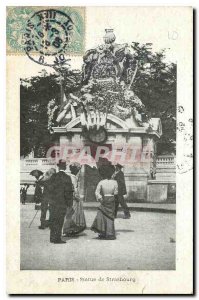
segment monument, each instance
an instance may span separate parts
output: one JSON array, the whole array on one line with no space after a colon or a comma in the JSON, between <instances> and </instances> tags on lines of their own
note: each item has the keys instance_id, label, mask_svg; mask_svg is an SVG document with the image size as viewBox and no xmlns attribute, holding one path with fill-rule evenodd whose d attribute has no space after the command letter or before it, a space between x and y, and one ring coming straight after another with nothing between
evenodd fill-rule
<instances>
[{"instance_id":1,"label":"monument","mask_svg":"<svg viewBox=\"0 0 199 300\"><path fill-rule=\"evenodd\" d=\"M60 106L56 105L55 101L50 101L48 106L49 124L49 128L55 137L57 148L57 157L60 157L60 151L66 147L73 146L73 153L80 153L83 148L90 149L90 154L94 160L105 157L106 158L118 162L123 165L128 193L127 197L128 201L147 201L147 181L155 178L156 160L156 144L162 133L162 127L160 118L149 118L145 107L141 100L133 91L133 85L139 65L139 61L137 60L132 48L125 44L117 44L115 35L112 29L107 29L104 38L104 44L94 49L88 50L83 58L82 77L82 85L81 90L74 93L64 94ZM81 188L81 194L85 201L96 201L94 194L95 188L99 180L99 175L97 169L86 165L82 167L80 182Z\"/></svg>"}]
</instances>

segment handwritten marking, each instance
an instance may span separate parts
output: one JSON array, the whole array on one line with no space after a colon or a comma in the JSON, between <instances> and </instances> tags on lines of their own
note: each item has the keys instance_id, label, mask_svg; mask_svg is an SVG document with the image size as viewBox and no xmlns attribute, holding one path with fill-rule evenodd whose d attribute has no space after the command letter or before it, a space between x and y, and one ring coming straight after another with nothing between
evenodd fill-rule
<instances>
[{"instance_id":1,"label":"handwritten marking","mask_svg":"<svg viewBox=\"0 0 199 300\"><path fill-rule=\"evenodd\" d=\"M168 32L168 38L172 40L177 40L178 38L178 32L174 31L170 32Z\"/></svg>"}]
</instances>

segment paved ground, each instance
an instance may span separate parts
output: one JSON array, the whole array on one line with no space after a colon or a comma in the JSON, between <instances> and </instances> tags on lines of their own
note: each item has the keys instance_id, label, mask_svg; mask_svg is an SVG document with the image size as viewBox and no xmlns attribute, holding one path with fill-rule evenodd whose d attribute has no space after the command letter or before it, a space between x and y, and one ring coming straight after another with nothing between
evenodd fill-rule
<instances>
[{"instance_id":1,"label":"paved ground","mask_svg":"<svg viewBox=\"0 0 199 300\"><path fill-rule=\"evenodd\" d=\"M143 202L137 203L133 202L129 203L129 202L127 203L130 210L139 211L146 211L161 212L165 212L176 213L176 204L174 203L141 203ZM97 208L99 204L96 202L84 202L84 207L87 208L91 209L95 209Z\"/></svg>"},{"instance_id":2,"label":"paved ground","mask_svg":"<svg viewBox=\"0 0 199 300\"><path fill-rule=\"evenodd\" d=\"M36 211L33 204L28 204L24 206L21 204L21 269L28 270L124 270L175 270L175 214L171 213L145 212L136 211L132 212L132 218L128 220L124 220L121 212L115 222L117 234L117 239L112 241L100 240L96 239L96 234L89 229L96 214L95 210L86 209L85 212L88 229L78 237L74 238L66 238L67 244L53 244L49 243L49 229L43 230L38 229L40 215L39 211L31 227L28 227Z\"/></svg>"}]
</instances>

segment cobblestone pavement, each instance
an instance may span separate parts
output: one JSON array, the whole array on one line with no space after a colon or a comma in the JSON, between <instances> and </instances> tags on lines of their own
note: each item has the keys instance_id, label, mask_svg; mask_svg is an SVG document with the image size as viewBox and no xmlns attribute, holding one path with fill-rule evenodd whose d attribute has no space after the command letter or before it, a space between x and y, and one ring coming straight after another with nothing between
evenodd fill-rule
<instances>
[{"instance_id":1,"label":"cobblestone pavement","mask_svg":"<svg viewBox=\"0 0 199 300\"><path fill-rule=\"evenodd\" d=\"M122 218L122 213L119 213L119 217L115 220L115 224L117 239L110 241L96 239L97 235L89 229L96 214L95 210L86 209L85 212L87 223L87 229L80 235L74 238L65 238L67 244L51 244L49 241L49 229L41 230L38 229L40 216L39 210L34 221L30 228L28 227L33 217L36 212L33 204L21 205L21 269L28 270L124 270L175 270L175 214L152 212L142 212L136 211L132 212L132 218L127 220Z\"/></svg>"}]
</instances>

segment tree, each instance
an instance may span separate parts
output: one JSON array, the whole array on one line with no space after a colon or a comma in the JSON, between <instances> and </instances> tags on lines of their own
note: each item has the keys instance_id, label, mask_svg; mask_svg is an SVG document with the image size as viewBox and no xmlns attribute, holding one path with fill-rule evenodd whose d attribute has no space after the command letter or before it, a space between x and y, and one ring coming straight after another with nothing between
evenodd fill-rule
<instances>
[{"instance_id":1,"label":"tree","mask_svg":"<svg viewBox=\"0 0 199 300\"><path fill-rule=\"evenodd\" d=\"M39 76L33 77L29 80L21 80L20 99L20 109L21 107L20 120L21 143L20 145L21 155L26 155L33 150L37 158L39 155L43 156L41 152L45 146L51 139L49 131L47 129L48 116L47 115L47 103L51 97L56 97L59 92L59 87L55 80L55 76L53 75L47 76L44 72Z\"/></svg>"},{"instance_id":2,"label":"tree","mask_svg":"<svg viewBox=\"0 0 199 300\"><path fill-rule=\"evenodd\" d=\"M51 135L48 129L48 122L47 107L50 100L55 99L56 104L60 104L60 74L47 74L45 70L43 70L40 75L32 77L29 79L21 79L20 92L20 154L26 156L33 150L35 157L45 157L46 151L49 147L54 141L54 136ZM71 71L66 68L63 73L64 85L64 92L67 93L73 90L78 89L78 84L82 83L79 73L75 71Z\"/></svg>"},{"instance_id":3,"label":"tree","mask_svg":"<svg viewBox=\"0 0 199 300\"><path fill-rule=\"evenodd\" d=\"M132 70L134 70L134 80L130 80L125 74L124 80L141 100L145 106L147 113L149 117L160 117L163 125L163 135L158 143L158 154L167 153L171 153L175 151L176 128L176 77L177 67L175 63L167 64L165 61L165 50L153 54L149 46L152 44L141 45L133 42L132 47L135 53L132 60L131 56L129 60L132 65ZM66 96L71 93L77 96L81 96L82 87L83 84L81 71L77 70L70 70L64 66L55 69L58 73L49 75L43 70L40 75L27 79L21 80L21 150L21 155L28 155L33 149L36 157L43 157L49 145L53 143L54 136L50 134L48 127L48 120L47 109L48 103L54 99L55 104L61 107L61 93L60 84L63 89ZM113 84L112 86L94 85L94 96L104 98L106 102L110 100L113 102L115 98L114 93L107 95L107 89L117 91L119 99L124 102L122 95L122 86ZM104 102L98 103L105 108ZM111 103L106 109L112 109ZM123 103L124 107L130 104Z\"/></svg>"},{"instance_id":4,"label":"tree","mask_svg":"<svg viewBox=\"0 0 199 300\"><path fill-rule=\"evenodd\" d=\"M162 154L171 153L175 152L176 130L176 90L177 70L177 66L173 63L169 64L165 63L165 50L154 54L150 53L150 58L147 60L151 63L147 69L144 65L139 68L137 74L133 87L133 89L138 96L142 101L151 117L159 117L161 120L163 128L163 134L161 138L158 142L158 154Z\"/></svg>"}]
</instances>

